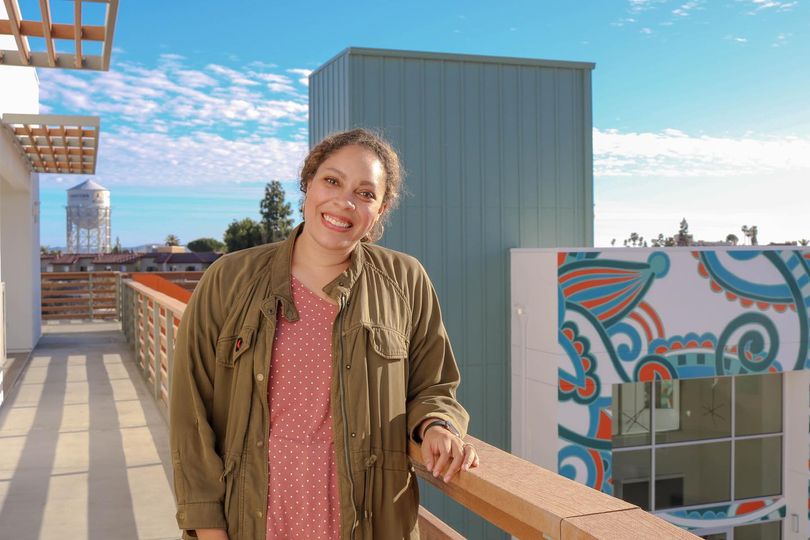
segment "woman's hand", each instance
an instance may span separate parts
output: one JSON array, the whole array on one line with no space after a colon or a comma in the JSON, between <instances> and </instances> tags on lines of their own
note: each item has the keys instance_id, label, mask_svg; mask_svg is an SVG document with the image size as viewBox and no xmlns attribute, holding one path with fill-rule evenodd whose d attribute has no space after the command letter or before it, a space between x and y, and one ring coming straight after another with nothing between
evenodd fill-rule
<instances>
[{"instance_id":1,"label":"woman's hand","mask_svg":"<svg viewBox=\"0 0 810 540\"><path fill-rule=\"evenodd\" d=\"M229 540L227 533L224 529L197 529L196 533L199 540Z\"/></svg>"},{"instance_id":2,"label":"woman's hand","mask_svg":"<svg viewBox=\"0 0 810 540\"><path fill-rule=\"evenodd\" d=\"M441 426L434 426L427 429L422 436L423 441L421 446L422 458L426 469L436 477L443 473L443 480L446 484L461 468L465 471L478 466L480 462L477 453L471 444L462 442L463 440ZM430 418L426 423L434 419Z\"/></svg>"}]
</instances>

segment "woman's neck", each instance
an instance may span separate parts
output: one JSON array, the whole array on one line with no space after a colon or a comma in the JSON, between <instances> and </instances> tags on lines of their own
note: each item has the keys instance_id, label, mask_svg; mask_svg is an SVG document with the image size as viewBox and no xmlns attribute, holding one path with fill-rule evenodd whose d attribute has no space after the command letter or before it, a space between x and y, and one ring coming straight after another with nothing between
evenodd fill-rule
<instances>
[{"instance_id":1,"label":"woman's neck","mask_svg":"<svg viewBox=\"0 0 810 540\"><path fill-rule=\"evenodd\" d=\"M295 241L292 256L292 274L300 281L311 290L328 299L322 289L349 267L351 256L351 251L345 253L322 248L304 231Z\"/></svg>"}]
</instances>

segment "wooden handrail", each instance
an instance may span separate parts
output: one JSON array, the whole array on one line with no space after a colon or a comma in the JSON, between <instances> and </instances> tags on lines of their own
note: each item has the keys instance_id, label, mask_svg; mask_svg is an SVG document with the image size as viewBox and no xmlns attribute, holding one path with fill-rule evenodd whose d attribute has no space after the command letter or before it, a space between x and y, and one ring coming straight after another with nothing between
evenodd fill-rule
<instances>
[{"instance_id":1,"label":"wooden handrail","mask_svg":"<svg viewBox=\"0 0 810 540\"><path fill-rule=\"evenodd\" d=\"M698 537L625 501L603 493L549 471L468 435L464 441L474 445L481 459L481 467L458 473L448 484L428 473L423 465L420 446L410 442L408 453L419 477L481 517L518 538L548 538L554 540L579 540L644 538L665 539L694 539ZM170 376L174 345L174 326L185 310L185 303L132 280L122 280L122 327L136 350L136 358L146 379L155 385L154 397L164 408L168 406L168 380ZM462 536L426 510L420 507L419 520L422 537L428 540L462 540Z\"/></svg>"},{"instance_id":2,"label":"wooden handrail","mask_svg":"<svg viewBox=\"0 0 810 540\"><path fill-rule=\"evenodd\" d=\"M694 539L698 537L647 512L630 503L603 493L547 470L470 436L464 441L474 445L481 459L481 467L461 472L446 484L439 478L434 478L424 467L419 446L410 442L409 456L417 471L418 476L470 510L507 532L519 538L540 538L544 536L556 540L575 540L617 538L653 538Z\"/></svg>"}]
</instances>

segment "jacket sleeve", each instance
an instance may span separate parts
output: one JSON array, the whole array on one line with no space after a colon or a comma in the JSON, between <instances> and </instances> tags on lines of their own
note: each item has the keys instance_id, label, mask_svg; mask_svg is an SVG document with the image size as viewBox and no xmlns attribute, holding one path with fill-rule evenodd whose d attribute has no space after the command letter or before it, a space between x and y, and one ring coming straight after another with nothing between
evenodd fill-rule
<instances>
[{"instance_id":1,"label":"jacket sleeve","mask_svg":"<svg viewBox=\"0 0 810 540\"><path fill-rule=\"evenodd\" d=\"M413 289L414 293L412 300L412 328L409 349L409 371L408 396L406 408L408 432L413 439L417 427L427 418L431 417L445 420L451 423L463 437L467 431L469 417L466 411L456 399L456 390L460 381L460 373L442 319L437 295L424 269L420 266L420 271Z\"/></svg>"},{"instance_id":2,"label":"jacket sleeve","mask_svg":"<svg viewBox=\"0 0 810 540\"><path fill-rule=\"evenodd\" d=\"M213 397L216 344L222 319L221 284L218 278L218 265L214 265L206 271L187 305L178 330L173 362L170 401L170 439L177 510L176 518L180 529L187 530L193 536L193 528L226 528L223 504L225 486L223 480L223 463L216 450L215 433L210 423Z\"/></svg>"}]
</instances>

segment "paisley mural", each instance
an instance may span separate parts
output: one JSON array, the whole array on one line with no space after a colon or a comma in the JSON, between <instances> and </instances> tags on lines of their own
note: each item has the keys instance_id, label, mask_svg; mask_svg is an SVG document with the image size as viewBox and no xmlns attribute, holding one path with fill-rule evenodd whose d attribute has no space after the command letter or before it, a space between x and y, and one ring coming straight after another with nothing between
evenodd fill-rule
<instances>
[{"instance_id":1,"label":"paisley mural","mask_svg":"<svg viewBox=\"0 0 810 540\"><path fill-rule=\"evenodd\" d=\"M618 257L596 251L559 253L557 258L558 310L558 343L565 355L558 371L558 398L560 410L558 472L607 493L613 493L611 469L612 385L625 382L665 380L775 372L810 368L807 345L810 334L810 253L796 250L760 250L752 249L689 251L681 249L657 251L641 250L637 252L620 249ZM670 511L661 516L688 528L749 523L785 516L783 498L771 498L693 511Z\"/></svg>"}]
</instances>

